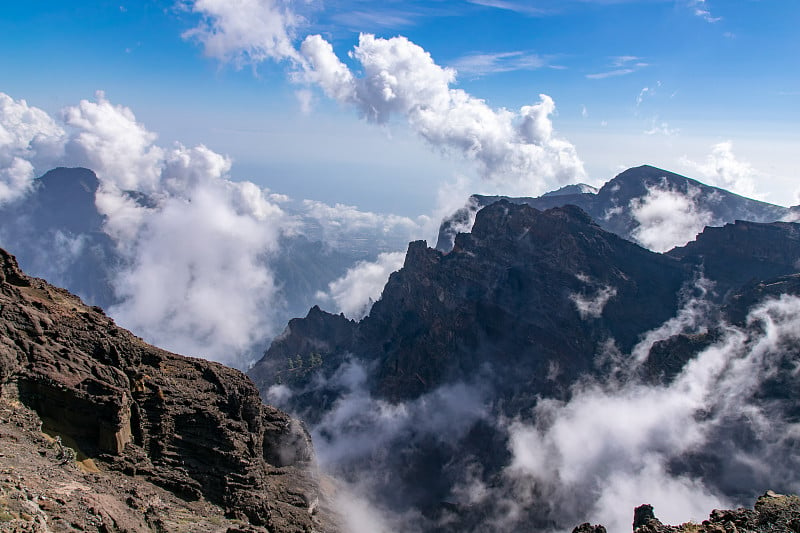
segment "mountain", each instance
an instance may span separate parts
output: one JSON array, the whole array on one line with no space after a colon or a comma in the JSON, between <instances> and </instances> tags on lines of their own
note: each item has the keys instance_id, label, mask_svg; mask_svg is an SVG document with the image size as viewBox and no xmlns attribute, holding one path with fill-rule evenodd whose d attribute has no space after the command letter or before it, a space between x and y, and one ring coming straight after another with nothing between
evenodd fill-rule
<instances>
[{"instance_id":1,"label":"mountain","mask_svg":"<svg viewBox=\"0 0 800 533\"><path fill-rule=\"evenodd\" d=\"M67 287L92 304L107 308L116 302L112 285L112 274L123 262L113 242L103 231L103 218L95 206L95 194L99 186L99 181L94 173L88 169L59 167L46 173L34 182L33 191L21 200L0 208L0 244L7 249L13 250L25 270L47 279L60 286Z\"/></svg>"},{"instance_id":2,"label":"mountain","mask_svg":"<svg viewBox=\"0 0 800 533\"><path fill-rule=\"evenodd\" d=\"M428 519L415 529L426 531L514 530L522 525L544 532L572 526L603 491L600 474L619 462L644 461L631 475L647 468L663 468L665 478L692 479L720 497L745 502L775 482L790 490L798 481L790 474L744 465L745 460L777 465L791 457L792 442L778 436L797 420L796 324L800 324L800 244L798 223L739 222L705 230L694 242L665 254L651 252L601 227L588 213L573 205L537 210L526 203L502 199L478 210L470 233L458 233L449 252L428 248L424 241L410 243L402 270L393 273L368 316L358 322L314 308L302 319L293 319L249 373L264 395L307 420L327 466L346 479L369 482L367 491L377 503L403 515L416 510ZM627 397L659 397L652 413L614 433L591 434L596 415L573 427L569 418L598 405L640 413ZM563 465L570 473L550 472L585 440L587 452L606 449L603 440L641 431L651 451L637 450L631 458L613 448L590 466ZM698 394L684 416L686 426L702 425L692 446L669 448L671 429L652 428L647 419L661 420L659 407ZM520 478L521 463L534 463L529 477ZM583 471L587 478L573 487L565 482ZM717 361L721 352L731 359L730 367ZM663 424L675 424L667 409ZM514 500L524 509L508 510ZM527 441L540 452L527 452ZM576 451L582 463L592 461ZM607 471L618 480L621 472Z\"/></svg>"},{"instance_id":3,"label":"mountain","mask_svg":"<svg viewBox=\"0 0 800 533\"><path fill-rule=\"evenodd\" d=\"M761 222L773 222L792 216L792 211L787 208L743 197L722 189L706 185L693 179L647 165L626 170L609 181L598 190L587 189L585 185L571 185L536 198L514 198L495 196L472 195L466 206L444 219L440 227L436 249L447 252L451 249L456 235L459 231L468 231L471 220L479 209L501 199L517 203L524 203L540 210L567 205L576 205L586 212L604 229L629 240L636 241L643 221L637 219L636 208L659 193L679 195L703 223L696 230L701 231L703 226L718 226L738 220ZM676 211L681 207L673 205L665 208L665 212Z\"/></svg>"},{"instance_id":4,"label":"mountain","mask_svg":"<svg viewBox=\"0 0 800 533\"><path fill-rule=\"evenodd\" d=\"M318 505L323 496L313 468L314 454L308 434L302 424L277 409L263 405L254 384L238 371L208 361L180 356L153 347L118 326L97 307L87 307L80 299L39 279L27 277L19 268L13 256L0 249L0 416L1 520L15 531L191 531L264 532L333 531L332 515Z\"/></svg>"}]
</instances>

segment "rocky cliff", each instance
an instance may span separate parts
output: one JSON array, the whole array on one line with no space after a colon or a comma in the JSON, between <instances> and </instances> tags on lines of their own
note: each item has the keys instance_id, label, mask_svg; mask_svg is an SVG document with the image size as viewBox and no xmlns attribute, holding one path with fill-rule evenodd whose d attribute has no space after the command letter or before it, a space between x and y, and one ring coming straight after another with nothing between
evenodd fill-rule
<instances>
[{"instance_id":1,"label":"rocky cliff","mask_svg":"<svg viewBox=\"0 0 800 533\"><path fill-rule=\"evenodd\" d=\"M740 222L706 230L694 243L666 254L653 253L600 227L587 213L572 205L541 211L527 205L502 200L480 209L470 233L458 233L450 253L429 248L424 241L411 243L402 269L392 274L369 315L357 322L313 308L305 319L293 319L250 373L266 397L280 393L284 406L306 418L331 452L333 466L354 481L377 472L370 494L403 513L421 509L431 517L426 531L514 530L523 525L542 532L570 526L575 509L568 501L583 489L595 497L603 488L563 487L561 477L541 479L542 473L562 459L554 442L540 442L534 451L520 451L519 427L536 428L525 435L567 440L579 449L585 439L590 450L605 450L605 441L640 429L614 425L616 413L600 412L613 429L599 428L599 435L582 433L594 426L594 415L587 415L584 425L555 436L547 434L560 405L571 414L571 401L587 391L625 413L623 400L644 397L652 393L682 397L702 386L710 388L686 424L705 423L702 444L673 452L655 436L652 453L666 458L663 468L671 475L696 479L734 501L744 501L769 486L792 488L792 477L738 463L733 469L730 457L760 454L756 461L778 462L796 442L779 430L797 420L796 342L790 324L798 312L800 243L797 224ZM520 485L512 473L521 454L540 466L532 486ZM522 497L529 505L510 526L496 527L498 510ZM697 364L707 372L677 379L709 347L730 361ZM785 329L779 346L756 340L778 326ZM717 393L709 373L730 389ZM610 444L609 462L625 455ZM751 311L767 300L774 303L753 316ZM569 476L581 477L582 464L569 470ZM779 435L762 434L766 427L774 427ZM374 437L380 450L363 443ZM361 368L361 377L354 379L353 366ZM753 420L764 421L762 429L753 428ZM583 398L580 409L593 406ZM591 484L600 479L590 471Z\"/></svg>"},{"instance_id":2,"label":"rocky cliff","mask_svg":"<svg viewBox=\"0 0 800 533\"><path fill-rule=\"evenodd\" d=\"M252 382L242 373L212 362L180 356L155 348L120 328L98 308L87 307L74 295L21 273L13 256L0 250L0 447L0 520L20 531L261 531L280 532L325 531L332 528L328 514L319 511L320 487L313 473L314 454L309 437L302 424L274 408L263 405Z\"/></svg>"},{"instance_id":3,"label":"rocky cliff","mask_svg":"<svg viewBox=\"0 0 800 533\"><path fill-rule=\"evenodd\" d=\"M466 379L490 365L494 380L512 388L515 399L526 390L558 397L582 374L600 372L595 356L610 338L623 353L630 350L642 334L672 317L698 275L713 283L712 295L720 302L749 283L797 272L800 253L797 224L738 222L719 228L707 228L693 243L665 254L653 253L598 226L587 214L573 205L541 211L529 206L501 200L479 211L471 232L457 235L450 254L429 248L423 240L410 244L403 268L392 275L369 315L359 323L314 308L305 319L294 319L250 372L262 391L284 378L294 382L311 371L312 354L320 355L322 369L337 367L345 353L376 364L375 392L392 400L419 396L443 383ZM305 362L292 368L287 366L299 356ZM520 405L531 405L528 397Z\"/></svg>"}]
</instances>

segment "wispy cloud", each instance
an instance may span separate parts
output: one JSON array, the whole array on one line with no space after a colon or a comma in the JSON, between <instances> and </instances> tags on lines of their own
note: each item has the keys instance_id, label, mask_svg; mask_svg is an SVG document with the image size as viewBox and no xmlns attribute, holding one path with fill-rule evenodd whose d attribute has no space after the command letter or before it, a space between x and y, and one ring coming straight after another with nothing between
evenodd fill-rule
<instances>
[{"instance_id":1,"label":"wispy cloud","mask_svg":"<svg viewBox=\"0 0 800 533\"><path fill-rule=\"evenodd\" d=\"M621 76L629 74L635 72L635 69L626 68L628 69L618 69L604 72L589 74L586 75L586 78L591 79L605 79L605 78Z\"/></svg>"},{"instance_id":2,"label":"wispy cloud","mask_svg":"<svg viewBox=\"0 0 800 533\"><path fill-rule=\"evenodd\" d=\"M610 66L609 70L602 71L597 73L587 74L585 78L592 79L602 79L621 76L633 73L642 68L649 66L647 62L643 61L641 57L630 55L616 56L611 58Z\"/></svg>"},{"instance_id":3,"label":"wispy cloud","mask_svg":"<svg viewBox=\"0 0 800 533\"><path fill-rule=\"evenodd\" d=\"M643 132L647 135L654 135L673 136L678 134L680 130L676 128L672 128L666 121L661 121L658 116L654 116L651 121L651 127Z\"/></svg>"},{"instance_id":4,"label":"wispy cloud","mask_svg":"<svg viewBox=\"0 0 800 533\"><path fill-rule=\"evenodd\" d=\"M419 17L419 14L406 11L387 10L379 11L359 11L337 13L331 17L336 23L342 26L362 29L376 27L393 28L413 26Z\"/></svg>"},{"instance_id":5,"label":"wispy cloud","mask_svg":"<svg viewBox=\"0 0 800 533\"><path fill-rule=\"evenodd\" d=\"M543 16L551 14L551 10L541 8L532 6L524 2L517 2L505 0L468 0L469 3L477 5L511 11L532 16Z\"/></svg>"},{"instance_id":6,"label":"wispy cloud","mask_svg":"<svg viewBox=\"0 0 800 533\"><path fill-rule=\"evenodd\" d=\"M535 70L547 66L547 59L537 54L523 51L510 51L512 52L488 53L474 53L463 56L455 60L451 65L458 73L476 76L498 73L525 70Z\"/></svg>"},{"instance_id":7,"label":"wispy cloud","mask_svg":"<svg viewBox=\"0 0 800 533\"><path fill-rule=\"evenodd\" d=\"M689 0L689 6L693 11L694 15L703 18L706 22L713 23L720 21L723 17L716 17L711 14L710 8L706 0Z\"/></svg>"}]
</instances>

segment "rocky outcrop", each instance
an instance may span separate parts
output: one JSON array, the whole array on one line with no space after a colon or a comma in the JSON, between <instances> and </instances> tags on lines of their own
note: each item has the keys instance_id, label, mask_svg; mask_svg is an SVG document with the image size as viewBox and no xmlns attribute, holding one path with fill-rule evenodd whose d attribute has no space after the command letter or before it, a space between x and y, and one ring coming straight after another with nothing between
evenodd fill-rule
<instances>
[{"instance_id":1,"label":"rocky outcrop","mask_svg":"<svg viewBox=\"0 0 800 533\"><path fill-rule=\"evenodd\" d=\"M45 434L73 447L79 460L91 462L95 479L79 481L64 474L65 483L75 482L88 487L88 493L104 494L115 486L108 497L120 499L121 508L142 518L144 526L161 531L196 530L157 526L158 516L171 513L168 509L149 518L135 512L141 502L134 497L129 505L121 492L142 487L144 492L180 502L181 512L192 513L206 505L220 513L213 520L243 527L228 531L321 531L332 527L327 515L317 512L320 495L318 481L313 474L313 453L309 436L302 424L274 408L263 405L252 382L242 373L215 363L176 355L156 348L120 328L98 308L89 308L68 292L21 273L12 255L0 250L0 394L4 409L4 422L29 418L22 428L39 425ZM41 507L43 520L51 519L76 502L63 497ZM90 528L85 522L83 530L118 531L98 517ZM21 454L5 471L7 484L13 484L14 463L26 460ZM36 431L16 435L17 439L37 440ZM68 460L50 468L75 468ZM33 492L24 484L13 490ZM201 513L197 519L210 519Z\"/></svg>"},{"instance_id":2,"label":"rocky outcrop","mask_svg":"<svg viewBox=\"0 0 800 533\"><path fill-rule=\"evenodd\" d=\"M665 254L687 264L699 267L705 276L716 281L717 285L716 290L723 295L748 283L774 278L788 273L800 270L800 224L784 222L761 223L738 220L720 227L708 227L691 242L682 247L672 249Z\"/></svg>"},{"instance_id":3,"label":"rocky outcrop","mask_svg":"<svg viewBox=\"0 0 800 533\"><path fill-rule=\"evenodd\" d=\"M708 519L698 523L688 522L678 526L665 525L655 517L653 506L647 504L637 507L634 512L633 533L730 533L734 532L745 533L783 533L800 532L800 498L794 495L786 496L769 491L756 501L753 509L719 510L712 511ZM575 528L572 533L605 533L605 527L597 525L593 526L587 523Z\"/></svg>"}]
</instances>

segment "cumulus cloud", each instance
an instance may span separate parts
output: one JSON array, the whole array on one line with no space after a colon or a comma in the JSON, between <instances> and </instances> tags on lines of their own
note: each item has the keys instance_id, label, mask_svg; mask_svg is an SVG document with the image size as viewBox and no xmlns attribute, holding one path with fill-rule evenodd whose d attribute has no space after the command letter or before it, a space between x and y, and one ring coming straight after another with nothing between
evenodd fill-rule
<instances>
[{"instance_id":1,"label":"cumulus cloud","mask_svg":"<svg viewBox=\"0 0 800 533\"><path fill-rule=\"evenodd\" d=\"M292 43L293 35L303 20L287 5L277 0L239 0L232 2L217 0L193 0L189 8L203 17L199 25L185 33L184 37L199 40L208 56L239 65L273 59L290 59L296 68L291 77L294 81L319 87L328 97L354 108L367 120L380 124L387 124L393 115L404 118L413 130L437 149L458 154L476 163L480 176L506 188L505 193L523 195L538 194L556 185L577 181L586 176L583 165L571 143L554 135L550 118L556 106L549 96L540 94L540 101L515 111L491 108L486 102L450 86L456 82L456 70L436 65L428 52L404 37L381 39L369 34L361 34L357 45L349 55L358 65L359 77L337 57L331 44L319 35L308 35L297 51ZM476 60L495 69L536 68L542 61L537 55L515 51ZM308 93L302 93L301 105L307 110L310 102Z\"/></svg>"},{"instance_id":2,"label":"cumulus cloud","mask_svg":"<svg viewBox=\"0 0 800 533\"><path fill-rule=\"evenodd\" d=\"M681 246L694 239L712 220L712 214L699 208L695 200L699 191L689 188L686 194L680 191L672 190L663 184L650 188L644 197L631 199L630 208L632 217L638 225L632 232L632 236L640 244L654 251L663 252L677 246Z\"/></svg>"},{"instance_id":3,"label":"cumulus cloud","mask_svg":"<svg viewBox=\"0 0 800 533\"><path fill-rule=\"evenodd\" d=\"M62 127L45 112L38 108L29 106L25 100L16 100L4 93L0 93L0 204L13 201L25 195L29 190L35 175L48 169L57 160L62 152L65 132Z\"/></svg>"},{"instance_id":4,"label":"cumulus cloud","mask_svg":"<svg viewBox=\"0 0 800 533\"><path fill-rule=\"evenodd\" d=\"M0 202L23 196L35 175L56 165L85 166L95 171L101 183L94 197L98 212L105 217L103 231L113 240L117 254L110 281L117 301L108 311L122 325L161 347L243 367L264 348L262 344L281 327L287 307L300 297L281 292L285 280L276 280L273 264L295 248L280 249L283 239L303 236L338 252L337 261L378 259L375 268L391 270L402 254L377 255L380 251L395 252L435 224L430 217L411 218L360 211L357 207L293 200L250 183L230 179L231 160L205 146L160 145L156 135L139 122L131 109L111 102L99 91L94 100L84 100L61 111L59 123L46 113L3 95L0 100ZM381 277L364 263L332 287L328 299L350 312L381 293ZM29 258L29 264L42 266L37 274L61 277L86 253L80 234L56 241L41 257ZM331 278L310 280L309 298L346 268L342 265L319 275ZM303 257L288 258L290 264L308 259Z\"/></svg>"},{"instance_id":5,"label":"cumulus cloud","mask_svg":"<svg viewBox=\"0 0 800 533\"><path fill-rule=\"evenodd\" d=\"M379 299L385 285L391 273L402 267L405 256L405 252L393 252L389 253L381 253L375 262L362 261L350 268L344 276L329 283L327 292L317 294L319 299L331 301L335 304L336 311L344 313L348 318L359 320L368 314L374 302Z\"/></svg>"},{"instance_id":6,"label":"cumulus cloud","mask_svg":"<svg viewBox=\"0 0 800 533\"><path fill-rule=\"evenodd\" d=\"M748 162L739 160L733 152L733 144L729 141L714 144L705 161L700 163L694 162L685 157L680 160L682 164L700 173L709 184L720 187L750 198L757 198L756 189L756 180L759 174Z\"/></svg>"},{"instance_id":7,"label":"cumulus cloud","mask_svg":"<svg viewBox=\"0 0 800 533\"><path fill-rule=\"evenodd\" d=\"M240 67L245 64L256 64L268 59L280 60L297 58L297 53L292 43L293 33L303 20L289 7L289 3L281 0L194 0L190 5L190 9L202 17L198 25L182 34L185 39L195 40L201 44L207 56L226 62L231 62Z\"/></svg>"},{"instance_id":8,"label":"cumulus cloud","mask_svg":"<svg viewBox=\"0 0 800 533\"><path fill-rule=\"evenodd\" d=\"M69 160L79 165L95 170L106 185L112 185L123 190L134 190L150 193L155 192L159 184L164 156L164 149L154 144L158 135L148 131L142 124L137 122L133 113L129 108L113 104L106 99L102 90L96 93L96 101L83 100L76 106L66 108L62 113L64 122L73 132L66 144L66 154Z\"/></svg>"},{"instance_id":9,"label":"cumulus cloud","mask_svg":"<svg viewBox=\"0 0 800 533\"><path fill-rule=\"evenodd\" d=\"M108 311L124 326L130 328L153 343L175 351L202 356L240 366L254 343L261 340L278 325L270 323L279 300L267 257L276 250L281 230L288 218L260 187L248 182L233 182L227 177L231 160L201 145L189 148L179 144L167 149L155 144L157 136L140 123L129 108L112 104L99 92L95 102L84 100L62 113L71 133L65 147L68 159L95 170L102 183L95 199L99 211L107 217L105 230L115 241L126 263L116 273L114 288L120 302Z\"/></svg>"},{"instance_id":10,"label":"cumulus cloud","mask_svg":"<svg viewBox=\"0 0 800 533\"><path fill-rule=\"evenodd\" d=\"M301 52L306 61L303 71L297 74L297 80L319 86L326 95L344 104L351 105L369 121L385 125L394 116L405 118L412 129L434 147L460 154L475 162L481 176L504 187L512 194L536 194L555 184L572 182L586 175L573 145L555 135L550 117L555 111L555 104L549 96L541 94L539 103L522 107L516 112L505 109L492 109L487 103L451 86L456 78L455 70L438 66L427 51L403 37L383 39L363 33L350 56L359 63L362 74L359 78L336 56L331 45L319 35L308 36L302 43Z\"/></svg>"}]
</instances>

